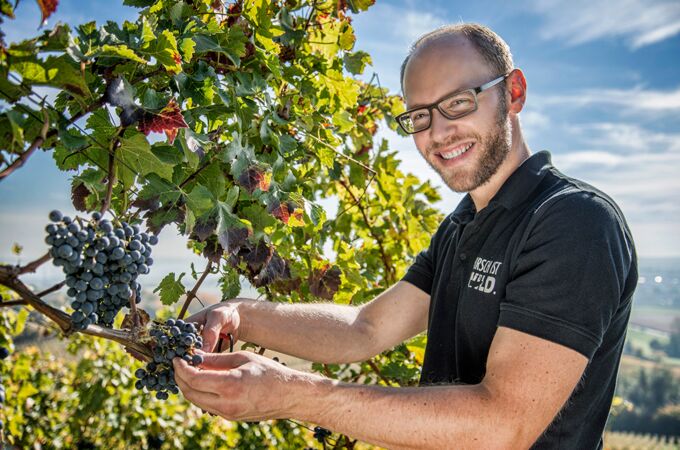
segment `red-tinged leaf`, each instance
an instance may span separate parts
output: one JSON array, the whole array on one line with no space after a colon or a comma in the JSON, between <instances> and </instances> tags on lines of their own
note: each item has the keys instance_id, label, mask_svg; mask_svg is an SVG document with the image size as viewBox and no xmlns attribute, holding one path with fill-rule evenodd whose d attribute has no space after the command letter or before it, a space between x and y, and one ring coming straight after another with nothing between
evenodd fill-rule
<instances>
[{"instance_id":1,"label":"red-tinged leaf","mask_svg":"<svg viewBox=\"0 0 680 450\"><path fill-rule=\"evenodd\" d=\"M175 129L168 130L164 130L168 140L168 144L172 145L178 133L178 128L173 128Z\"/></svg>"},{"instance_id":2,"label":"red-tinged leaf","mask_svg":"<svg viewBox=\"0 0 680 450\"><path fill-rule=\"evenodd\" d=\"M210 237L206 243L205 248L204 246L203 254L206 258L214 263L219 264L220 261L224 253L224 249L223 248L218 241L216 237Z\"/></svg>"},{"instance_id":3,"label":"red-tinged leaf","mask_svg":"<svg viewBox=\"0 0 680 450\"><path fill-rule=\"evenodd\" d=\"M290 216L287 204L283 204L276 200L268 208L268 212L281 221L287 225L289 220Z\"/></svg>"},{"instance_id":4,"label":"red-tinged leaf","mask_svg":"<svg viewBox=\"0 0 680 450\"><path fill-rule=\"evenodd\" d=\"M168 205L152 211L148 211L144 216L148 230L154 234L158 235L164 226L174 222L179 223L183 222L185 218L185 213L183 209L175 207L170 207L173 205Z\"/></svg>"},{"instance_id":5,"label":"red-tinged leaf","mask_svg":"<svg viewBox=\"0 0 680 450\"><path fill-rule=\"evenodd\" d=\"M182 61L182 59L179 53L177 52L173 52L172 57L175 62L177 65L181 65Z\"/></svg>"},{"instance_id":6,"label":"red-tinged leaf","mask_svg":"<svg viewBox=\"0 0 680 450\"><path fill-rule=\"evenodd\" d=\"M136 198L133 202L131 206L138 208L141 210L150 210L152 211L157 209L160 207L159 196L157 195L152 197L146 198Z\"/></svg>"},{"instance_id":7,"label":"red-tinged leaf","mask_svg":"<svg viewBox=\"0 0 680 450\"><path fill-rule=\"evenodd\" d=\"M246 189L251 195L256 189L260 189L263 193L269 190L271 179L271 173L265 171L265 169L257 165L252 165L245 170L244 170L238 178L239 185Z\"/></svg>"},{"instance_id":8,"label":"red-tinged leaf","mask_svg":"<svg viewBox=\"0 0 680 450\"><path fill-rule=\"evenodd\" d=\"M314 270L308 279L310 292L315 296L329 300L332 300L334 295L338 290L341 282L340 278L342 271L336 266L326 265L320 269Z\"/></svg>"},{"instance_id":9,"label":"red-tinged leaf","mask_svg":"<svg viewBox=\"0 0 680 450\"><path fill-rule=\"evenodd\" d=\"M205 241L208 237L214 234L217 227L217 221L214 216L210 216L210 217L204 220L198 220L195 225L193 229L193 233L192 238L201 242Z\"/></svg>"},{"instance_id":10,"label":"red-tinged leaf","mask_svg":"<svg viewBox=\"0 0 680 450\"><path fill-rule=\"evenodd\" d=\"M256 287L260 287L268 285L281 280L289 279L291 276L290 269L286 261L275 252L274 252L267 263L253 281Z\"/></svg>"},{"instance_id":11,"label":"red-tinged leaf","mask_svg":"<svg viewBox=\"0 0 680 450\"><path fill-rule=\"evenodd\" d=\"M138 126L139 130L147 136L150 132L165 132L175 130L179 128L188 128L188 126L184 119L179 106L174 99L171 99L167 106L162 109L159 113L146 112L141 119Z\"/></svg>"},{"instance_id":12,"label":"red-tinged leaf","mask_svg":"<svg viewBox=\"0 0 680 450\"><path fill-rule=\"evenodd\" d=\"M91 194L87 187L82 183L80 183L72 188L72 192L71 199L72 197L72 202L76 210L86 212L87 210L86 202L87 198Z\"/></svg>"},{"instance_id":13,"label":"red-tinged leaf","mask_svg":"<svg viewBox=\"0 0 680 450\"><path fill-rule=\"evenodd\" d=\"M239 253L239 254L247 264L248 268L252 273L257 274L269 261L273 254L273 248L267 244L264 240L260 240L255 247L249 244L243 247Z\"/></svg>"},{"instance_id":14,"label":"red-tinged leaf","mask_svg":"<svg viewBox=\"0 0 680 450\"><path fill-rule=\"evenodd\" d=\"M37 0L38 5L41 11L42 17L41 23L44 23L49 17L57 8L59 0Z\"/></svg>"},{"instance_id":15,"label":"red-tinged leaf","mask_svg":"<svg viewBox=\"0 0 680 450\"><path fill-rule=\"evenodd\" d=\"M242 6L241 1L238 1L229 5L227 12L228 17L226 23L229 28L234 25L240 16L242 12Z\"/></svg>"},{"instance_id":16,"label":"red-tinged leaf","mask_svg":"<svg viewBox=\"0 0 680 450\"><path fill-rule=\"evenodd\" d=\"M230 254L236 253L246 243L248 238L253 232L247 227L231 227L217 237L221 245L226 248L226 251Z\"/></svg>"}]
</instances>

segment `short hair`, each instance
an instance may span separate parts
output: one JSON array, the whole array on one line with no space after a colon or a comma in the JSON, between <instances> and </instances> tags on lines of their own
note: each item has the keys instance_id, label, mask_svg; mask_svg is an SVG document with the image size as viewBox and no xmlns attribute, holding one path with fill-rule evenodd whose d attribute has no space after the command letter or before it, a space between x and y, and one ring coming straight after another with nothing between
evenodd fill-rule
<instances>
[{"instance_id":1,"label":"short hair","mask_svg":"<svg viewBox=\"0 0 680 450\"><path fill-rule=\"evenodd\" d=\"M458 23L443 26L425 34L420 37L410 46L409 51L401 66L400 75L401 92L405 95L404 88L404 78L406 66L408 62L418 48L429 42L445 36L450 36L461 35L467 38L487 63L498 75L505 74L513 70L514 66L513 58L509 47L503 39L488 27L475 23Z\"/></svg>"}]
</instances>

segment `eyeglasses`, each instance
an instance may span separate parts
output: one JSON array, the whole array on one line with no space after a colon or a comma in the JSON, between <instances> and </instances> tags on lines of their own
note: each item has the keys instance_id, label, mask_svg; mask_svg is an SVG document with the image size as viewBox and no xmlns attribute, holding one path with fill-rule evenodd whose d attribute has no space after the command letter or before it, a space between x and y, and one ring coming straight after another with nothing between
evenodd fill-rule
<instances>
[{"instance_id":1,"label":"eyeglasses","mask_svg":"<svg viewBox=\"0 0 680 450\"><path fill-rule=\"evenodd\" d=\"M436 107L442 115L450 120L457 119L476 111L478 107L477 94L489 89L507 78L510 74L508 73L484 84L478 87L452 93L432 104L407 111L397 116L396 120L404 131L409 134L413 134L427 129L431 126L432 110Z\"/></svg>"}]
</instances>

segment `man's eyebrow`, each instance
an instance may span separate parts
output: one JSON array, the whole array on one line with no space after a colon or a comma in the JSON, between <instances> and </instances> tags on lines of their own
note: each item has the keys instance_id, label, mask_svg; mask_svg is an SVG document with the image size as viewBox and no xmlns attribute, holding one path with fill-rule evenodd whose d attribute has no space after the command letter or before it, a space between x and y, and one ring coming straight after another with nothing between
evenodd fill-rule
<instances>
[{"instance_id":1,"label":"man's eyebrow","mask_svg":"<svg viewBox=\"0 0 680 450\"><path fill-rule=\"evenodd\" d=\"M411 111L411 110L423 108L437 103L444 99L445 98L453 94L463 91L468 90L468 89L463 88L459 88L452 90L445 94L439 97L438 99L431 103L425 104L419 103L407 108L407 111Z\"/></svg>"}]
</instances>

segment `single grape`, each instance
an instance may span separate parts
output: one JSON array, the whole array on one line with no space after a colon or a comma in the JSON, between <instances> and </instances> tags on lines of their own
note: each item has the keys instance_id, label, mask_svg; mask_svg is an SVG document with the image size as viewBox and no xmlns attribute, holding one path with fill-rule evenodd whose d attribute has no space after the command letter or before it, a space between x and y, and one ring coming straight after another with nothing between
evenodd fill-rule
<instances>
[{"instance_id":1,"label":"single grape","mask_svg":"<svg viewBox=\"0 0 680 450\"><path fill-rule=\"evenodd\" d=\"M49 213L49 219L54 222L58 222L62 220L63 215L62 214L59 210L54 210Z\"/></svg>"}]
</instances>

